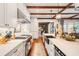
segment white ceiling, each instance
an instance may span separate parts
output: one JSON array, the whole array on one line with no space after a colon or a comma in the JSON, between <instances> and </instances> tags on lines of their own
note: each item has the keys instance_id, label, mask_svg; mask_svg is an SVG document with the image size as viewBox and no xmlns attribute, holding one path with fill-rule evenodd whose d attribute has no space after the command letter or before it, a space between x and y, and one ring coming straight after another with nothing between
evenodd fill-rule
<instances>
[{"instance_id":1,"label":"white ceiling","mask_svg":"<svg viewBox=\"0 0 79 59\"><path fill-rule=\"evenodd\" d=\"M62 18L68 18L76 14L69 14L67 15L62 15Z\"/></svg>"},{"instance_id":2,"label":"white ceiling","mask_svg":"<svg viewBox=\"0 0 79 59\"><path fill-rule=\"evenodd\" d=\"M32 15L33 17L42 18L50 18L54 16L55 15Z\"/></svg>"},{"instance_id":3,"label":"white ceiling","mask_svg":"<svg viewBox=\"0 0 79 59\"><path fill-rule=\"evenodd\" d=\"M59 6L57 5L61 6L65 6L69 3L28 3L25 5L30 6Z\"/></svg>"},{"instance_id":4,"label":"white ceiling","mask_svg":"<svg viewBox=\"0 0 79 59\"><path fill-rule=\"evenodd\" d=\"M67 9L61 13L79 13L79 11L75 11L75 8L69 8L71 9Z\"/></svg>"},{"instance_id":5,"label":"white ceiling","mask_svg":"<svg viewBox=\"0 0 79 59\"><path fill-rule=\"evenodd\" d=\"M75 18L79 18L79 14L78 16L73 17Z\"/></svg>"},{"instance_id":6,"label":"white ceiling","mask_svg":"<svg viewBox=\"0 0 79 59\"><path fill-rule=\"evenodd\" d=\"M28 9L30 13L58 13L58 11L63 10L61 9ZM50 11L52 10L52 12Z\"/></svg>"},{"instance_id":7,"label":"white ceiling","mask_svg":"<svg viewBox=\"0 0 79 59\"><path fill-rule=\"evenodd\" d=\"M58 9L54 9L52 8L53 9L48 8L50 9L45 9L33 8L28 8L28 11L31 13L58 13ZM25 5L30 6L59 6L57 5L62 6L66 6L70 3L58 3L60 4L56 3L28 3ZM68 18L74 15L75 15L77 14L75 13L79 13L79 11L75 11L74 8L69 8L65 9L62 13L74 13L76 14L63 14L62 17L63 18ZM38 18L50 18L56 15L31 15ZM79 16L75 16L77 17L73 17L75 18L79 18ZM74 4L70 5L73 6L74 6ZM59 9L60 12L62 9ZM53 12L50 11L51 9L52 11Z\"/></svg>"}]
</instances>

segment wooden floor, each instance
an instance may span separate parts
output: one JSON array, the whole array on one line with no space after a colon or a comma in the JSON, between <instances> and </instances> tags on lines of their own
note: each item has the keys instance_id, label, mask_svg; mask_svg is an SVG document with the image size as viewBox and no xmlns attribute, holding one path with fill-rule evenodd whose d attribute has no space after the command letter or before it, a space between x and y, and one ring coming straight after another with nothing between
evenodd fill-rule
<instances>
[{"instance_id":1,"label":"wooden floor","mask_svg":"<svg viewBox=\"0 0 79 59\"><path fill-rule=\"evenodd\" d=\"M42 37L37 38L39 39L33 40L32 47L30 51L29 56L47 56L48 55L44 44L42 38Z\"/></svg>"}]
</instances>

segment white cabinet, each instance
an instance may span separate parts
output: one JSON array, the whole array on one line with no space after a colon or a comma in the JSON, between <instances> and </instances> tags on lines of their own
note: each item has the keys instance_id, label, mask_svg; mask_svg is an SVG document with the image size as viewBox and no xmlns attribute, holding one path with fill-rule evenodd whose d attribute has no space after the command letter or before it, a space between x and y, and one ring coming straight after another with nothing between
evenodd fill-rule
<instances>
[{"instance_id":1,"label":"white cabinet","mask_svg":"<svg viewBox=\"0 0 79 59\"><path fill-rule=\"evenodd\" d=\"M30 30L31 34L32 32L32 38L38 38L39 37L38 32L38 23L37 18L33 17L31 19Z\"/></svg>"},{"instance_id":2,"label":"white cabinet","mask_svg":"<svg viewBox=\"0 0 79 59\"><path fill-rule=\"evenodd\" d=\"M49 56L49 44L48 46L47 42L45 42L45 47L47 51L47 52Z\"/></svg>"},{"instance_id":3,"label":"white cabinet","mask_svg":"<svg viewBox=\"0 0 79 59\"><path fill-rule=\"evenodd\" d=\"M25 56L25 43L24 42L22 43L11 51L12 52L10 52L5 56Z\"/></svg>"},{"instance_id":4,"label":"white cabinet","mask_svg":"<svg viewBox=\"0 0 79 59\"><path fill-rule=\"evenodd\" d=\"M54 56L54 47L52 42L50 40L48 45L45 41L45 46L47 50L49 56Z\"/></svg>"},{"instance_id":5,"label":"white cabinet","mask_svg":"<svg viewBox=\"0 0 79 59\"><path fill-rule=\"evenodd\" d=\"M52 41L51 40L53 39L49 38L49 49L50 47L49 54L50 56L54 56L54 45Z\"/></svg>"},{"instance_id":6,"label":"white cabinet","mask_svg":"<svg viewBox=\"0 0 79 59\"><path fill-rule=\"evenodd\" d=\"M0 26L4 26L5 22L5 14L4 9L5 11L4 3L0 3Z\"/></svg>"},{"instance_id":7,"label":"white cabinet","mask_svg":"<svg viewBox=\"0 0 79 59\"><path fill-rule=\"evenodd\" d=\"M17 4L15 3L5 3L5 24L9 24L9 26L14 27L16 23L17 17Z\"/></svg>"},{"instance_id":8,"label":"white cabinet","mask_svg":"<svg viewBox=\"0 0 79 59\"><path fill-rule=\"evenodd\" d=\"M25 18L23 19L30 21L30 14L27 10L26 8L26 4L22 3L17 3L19 4L15 3L0 3L0 26L5 26L5 24L7 24L11 27L16 27L17 21L17 16L18 18L17 14L18 15L17 9L19 9L23 14L24 15L20 14Z\"/></svg>"},{"instance_id":9,"label":"white cabinet","mask_svg":"<svg viewBox=\"0 0 79 59\"><path fill-rule=\"evenodd\" d=\"M0 3L0 26L5 26L5 24L9 24L7 25L14 27L12 26L16 26L14 24L16 23L17 15L17 4L15 3Z\"/></svg>"}]
</instances>

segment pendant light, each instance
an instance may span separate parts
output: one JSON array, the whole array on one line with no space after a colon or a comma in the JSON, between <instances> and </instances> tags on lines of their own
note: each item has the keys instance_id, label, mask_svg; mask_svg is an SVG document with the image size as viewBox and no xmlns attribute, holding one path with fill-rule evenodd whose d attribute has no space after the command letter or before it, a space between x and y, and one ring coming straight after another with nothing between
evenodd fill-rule
<instances>
[{"instance_id":1,"label":"pendant light","mask_svg":"<svg viewBox=\"0 0 79 59\"><path fill-rule=\"evenodd\" d=\"M51 8L50 13L52 14L53 12L52 13L53 10ZM51 16L52 19L52 15Z\"/></svg>"},{"instance_id":2,"label":"pendant light","mask_svg":"<svg viewBox=\"0 0 79 59\"><path fill-rule=\"evenodd\" d=\"M58 14L57 13L56 18L57 20L61 19L61 14ZM58 8L58 13L59 13L59 9ZM58 5L59 7L59 2Z\"/></svg>"},{"instance_id":3,"label":"pendant light","mask_svg":"<svg viewBox=\"0 0 79 59\"><path fill-rule=\"evenodd\" d=\"M61 19L61 14L57 14L56 17L56 19Z\"/></svg>"}]
</instances>

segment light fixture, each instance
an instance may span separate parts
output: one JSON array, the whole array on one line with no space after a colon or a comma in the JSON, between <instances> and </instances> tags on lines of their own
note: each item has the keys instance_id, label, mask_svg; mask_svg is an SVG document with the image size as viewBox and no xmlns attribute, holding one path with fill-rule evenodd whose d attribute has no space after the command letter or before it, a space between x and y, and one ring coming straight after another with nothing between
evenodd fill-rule
<instances>
[{"instance_id":1,"label":"light fixture","mask_svg":"<svg viewBox=\"0 0 79 59\"><path fill-rule=\"evenodd\" d=\"M52 13L53 10L51 8L50 13L52 14L53 12ZM52 15L51 16L52 19Z\"/></svg>"},{"instance_id":2,"label":"light fixture","mask_svg":"<svg viewBox=\"0 0 79 59\"><path fill-rule=\"evenodd\" d=\"M56 19L61 19L61 14L57 14L56 17Z\"/></svg>"},{"instance_id":3,"label":"light fixture","mask_svg":"<svg viewBox=\"0 0 79 59\"><path fill-rule=\"evenodd\" d=\"M58 14L57 13L56 18L57 20L61 19L61 14ZM58 8L58 13L59 13L59 9ZM59 7L59 4L58 5Z\"/></svg>"},{"instance_id":4,"label":"light fixture","mask_svg":"<svg viewBox=\"0 0 79 59\"><path fill-rule=\"evenodd\" d=\"M76 3L74 4L75 8L74 6L75 10L75 11L79 11L79 3Z\"/></svg>"}]
</instances>

